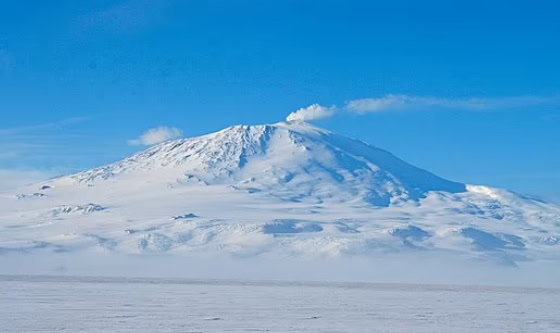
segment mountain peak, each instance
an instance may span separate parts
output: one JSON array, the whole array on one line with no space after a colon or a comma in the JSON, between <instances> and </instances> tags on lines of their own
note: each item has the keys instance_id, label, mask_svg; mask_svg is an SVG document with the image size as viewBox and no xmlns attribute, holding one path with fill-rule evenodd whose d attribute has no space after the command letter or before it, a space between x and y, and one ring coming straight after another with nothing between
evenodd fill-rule
<instances>
[{"instance_id":1,"label":"mountain peak","mask_svg":"<svg viewBox=\"0 0 560 333\"><path fill-rule=\"evenodd\" d=\"M194 138L174 140L159 144L114 164L88 171L72 176L78 182L94 183L111 178L117 179L125 175L135 175L147 182L156 172L160 177L167 174L166 183L173 179L182 183L187 181L211 185L230 185L239 190L275 194L282 193L282 198L289 200L310 200L314 202L332 201L341 202L361 202L378 206L387 206L392 203L421 199L428 191L464 192L465 185L445 180L406 163L388 152L360 141L343 137L304 122L292 121L266 125L239 125L230 127L218 132Z\"/></svg>"}]
</instances>

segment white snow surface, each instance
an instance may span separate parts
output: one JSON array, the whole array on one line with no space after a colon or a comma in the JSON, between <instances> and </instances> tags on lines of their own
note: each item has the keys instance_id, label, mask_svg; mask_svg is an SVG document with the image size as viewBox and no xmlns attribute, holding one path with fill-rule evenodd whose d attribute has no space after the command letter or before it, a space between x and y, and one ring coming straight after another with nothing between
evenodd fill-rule
<instances>
[{"instance_id":1,"label":"white snow surface","mask_svg":"<svg viewBox=\"0 0 560 333\"><path fill-rule=\"evenodd\" d=\"M14 192L0 193L0 256L7 253L72 252L86 251L127 254L171 254L187 256L280 257L329 258L351 256L381 256L388 253L429 251L514 265L518 262L536 260L558 260L560 251L560 207L504 190L449 181L408 164L381 149L298 121L259 126L236 126L205 136L164 142L116 163L99 168L21 188Z\"/></svg>"},{"instance_id":2,"label":"white snow surface","mask_svg":"<svg viewBox=\"0 0 560 333\"><path fill-rule=\"evenodd\" d=\"M5 332L132 332L136 333L169 332L293 332L401 333L406 332L430 333L513 332L559 332L560 289L472 287L437 285L323 283L306 283L188 280L123 279L52 277L0 277L0 291L3 300L0 304L0 318L4 319L0 331Z\"/></svg>"}]
</instances>

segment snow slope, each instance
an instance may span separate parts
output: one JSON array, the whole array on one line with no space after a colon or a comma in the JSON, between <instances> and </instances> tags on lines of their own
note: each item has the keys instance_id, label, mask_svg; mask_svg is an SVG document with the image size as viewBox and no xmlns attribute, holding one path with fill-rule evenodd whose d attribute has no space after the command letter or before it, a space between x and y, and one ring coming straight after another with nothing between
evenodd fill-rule
<instances>
[{"instance_id":1,"label":"snow slope","mask_svg":"<svg viewBox=\"0 0 560 333\"><path fill-rule=\"evenodd\" d=\"M359 141L343 137L300 121L258 126L234 126L219 132L195 138L167 141L114 164L22 188L16 193L0 193L0 253L47 251L62 252L84 250L126 253L169 253L185 255L284 256L334 257L356 255L374 256L386 253L426 250L513 263L523 260L548 259L557 260L560 247L560 207L503 190L448 181L404 162L388 152Z\"/></svg>"}]
</instances>

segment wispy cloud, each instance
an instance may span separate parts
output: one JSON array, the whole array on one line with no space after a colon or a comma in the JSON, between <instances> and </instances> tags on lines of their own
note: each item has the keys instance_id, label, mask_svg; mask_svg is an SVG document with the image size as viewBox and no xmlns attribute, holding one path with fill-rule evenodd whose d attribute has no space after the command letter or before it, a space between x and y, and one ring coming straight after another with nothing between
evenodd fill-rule
<instances>
[{"instance_id":1,"label":"wispy cloud","mask_svg":"<svg viewBox=\"0 0 560 333\"><path fill-rule=\"evenodd\" d=\"M51 154L55 151L67 151L69 133L75 133L77 126L88 119L87 117L73 117L62 120L25 126L20 126L4 128L0 128L0 163L20 162L30 160L46 154Z\"/></svg>"},{"instance_id":2,"label":"wispy cloud","mask_svg":"<svg viewBox=\"0 0 560 333\"><path fill-rule=\"evenodd\" d=\"M52 145L36 143L15 142L11 141L6 141L4 142L0 142L0 162L14 160L18 159L23 156L30 154L37 155L39 151L51 150L56 147Z\"/></svg>"},{"instance_id":3,"label":"wispy cloud","mask_svg":"<svg viewBox=\"0 0 560 333\"><path fill-rule=\"evenodd\" d=\"M332 117L336 112L336 107L334 106L328 107L322 106L318 104L312 104L312 105L298 110L289 114L286 120L289 121L311 121L328 118Z\"/></svg>"},{"instance_id":4,"label":"wispy cloud","mask_svg":"<svg viewBox=\"0 0 560 333\"><path fill-rule=\"evenodd\" d=\"M443 98L419 96L401 95L388 95L378 98L367 98L348 101L344 109L350 112L361 113L380 112L400 110L443 109L468 110L477 111L508 109L543 105L560 104L560 97L554 97L521 96L490 98L481 98L477 97L467 98Z\"/></svg>"},{"instance_id":5,"label":"wispy cloud","mask_svg":"<svg viewBox=\"0 0 560 333\"><path fill-rule=\"evenodd\" d=\"M339 113L348 113L361 114L385 112L400 111L445 110L482 111L491 111L517 109L526 107L549 106L560 106L560 96L517 96L488 98L484 97L456 98L445 98L425 96L399 95L390 94L382 97L358 99L349 101L342 107L333 106L327 107L316 104L303 108L291 113L287 118L287 121L311 121L322 119L329 118Z\"/></svg>"},{"instance_id":6,"label":"wispy cloud","mask_svg":"<svg viewBox=\"0 0 560 333\"><path fill-rule=\"evenodd\" d=\"M183 132L179 129L174 127L168 127L160 126L160 127L149 129L138 138L127 141L129 145L140 145L149 146L153 145L173 139L175 139L183 136Z\"/></svg>"},{"instance_id":7,"label":"wispy cloud","mask_svg":"<svg viewBox=\"0 0 560 333\"><path fill-rule=\"evenodd\" d=\"M62 129L70 125L77 124L85 121L89 119L88 117L71 117L58 121L43 123L34 125L14 127L8 128L0 128L0 136L4 136L15 135L25 133L31 133L42 130Z\"/></svg>"}]
</instances>

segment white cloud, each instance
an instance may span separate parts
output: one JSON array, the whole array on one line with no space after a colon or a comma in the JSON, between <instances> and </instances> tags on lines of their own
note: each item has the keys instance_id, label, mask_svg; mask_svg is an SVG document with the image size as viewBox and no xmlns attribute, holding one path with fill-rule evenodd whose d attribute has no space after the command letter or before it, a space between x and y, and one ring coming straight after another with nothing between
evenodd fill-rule
<instances>
[{"instance_id":1,"label":"white cloud","mask_svg":"<svg viewBox=\"0 0 560 333\"><path fill-rule=\"evenodd\" d=\"M322 106L318 104L313 104L309 106L298 110L289 114L286 120L289 121L310 121L328 118L332 117L336 111L336 107L334 106L328 107Z\"/></svg>"},{"instance_id":2,"label":"white cloud","mask_svg":"<svg viewBox=\"0 0 560 333\"><path fill-rule=\"evenodd\" d=\"M361 113L380 112L400 110L413 110L429 108L432 109L450 109L479 111L505 109L542 105L551 105L560 104L560 97L554 97L518 96L511 97L491 98L459 98L455 99L419 96L401 95L394 95L390 94L379 98L369 98L354 100L347 102L345 108L348 112Z\"/></svg>"},{"instance_id":3,"label":"white cloud","mask_svg":"<svg viewBox=\"0 0 560 333\"><path fill-rule=\"evenodd\" d=\"M339 112L347 112L361 114L394 111L437 110L493 111L491 110L503 110L527 107L542 106L560 106L560 96L518 96L485 98L481 97L459 98L444 98L425 96L418 96L389 94L382 97L358 99L349 101L342 107L338 108L337 106L326 107L318 104L314 104L291 113L287 118L287 121L310 121L332 117L335 114Z\"/></svg>"},{"instance_id":4,"label":"white cloud","mask_svg":"<svg viewBox=\"0 0 560 333\"><path fill-rule=\"evenodd\" d=\"M149 146L153 145L173 139L175 139L183 136L183 132L175 127L162 127L153 128L148 130L137 139L130 140L127 142L131 145L142 145Z\"/></svg>"}]
</instances>

